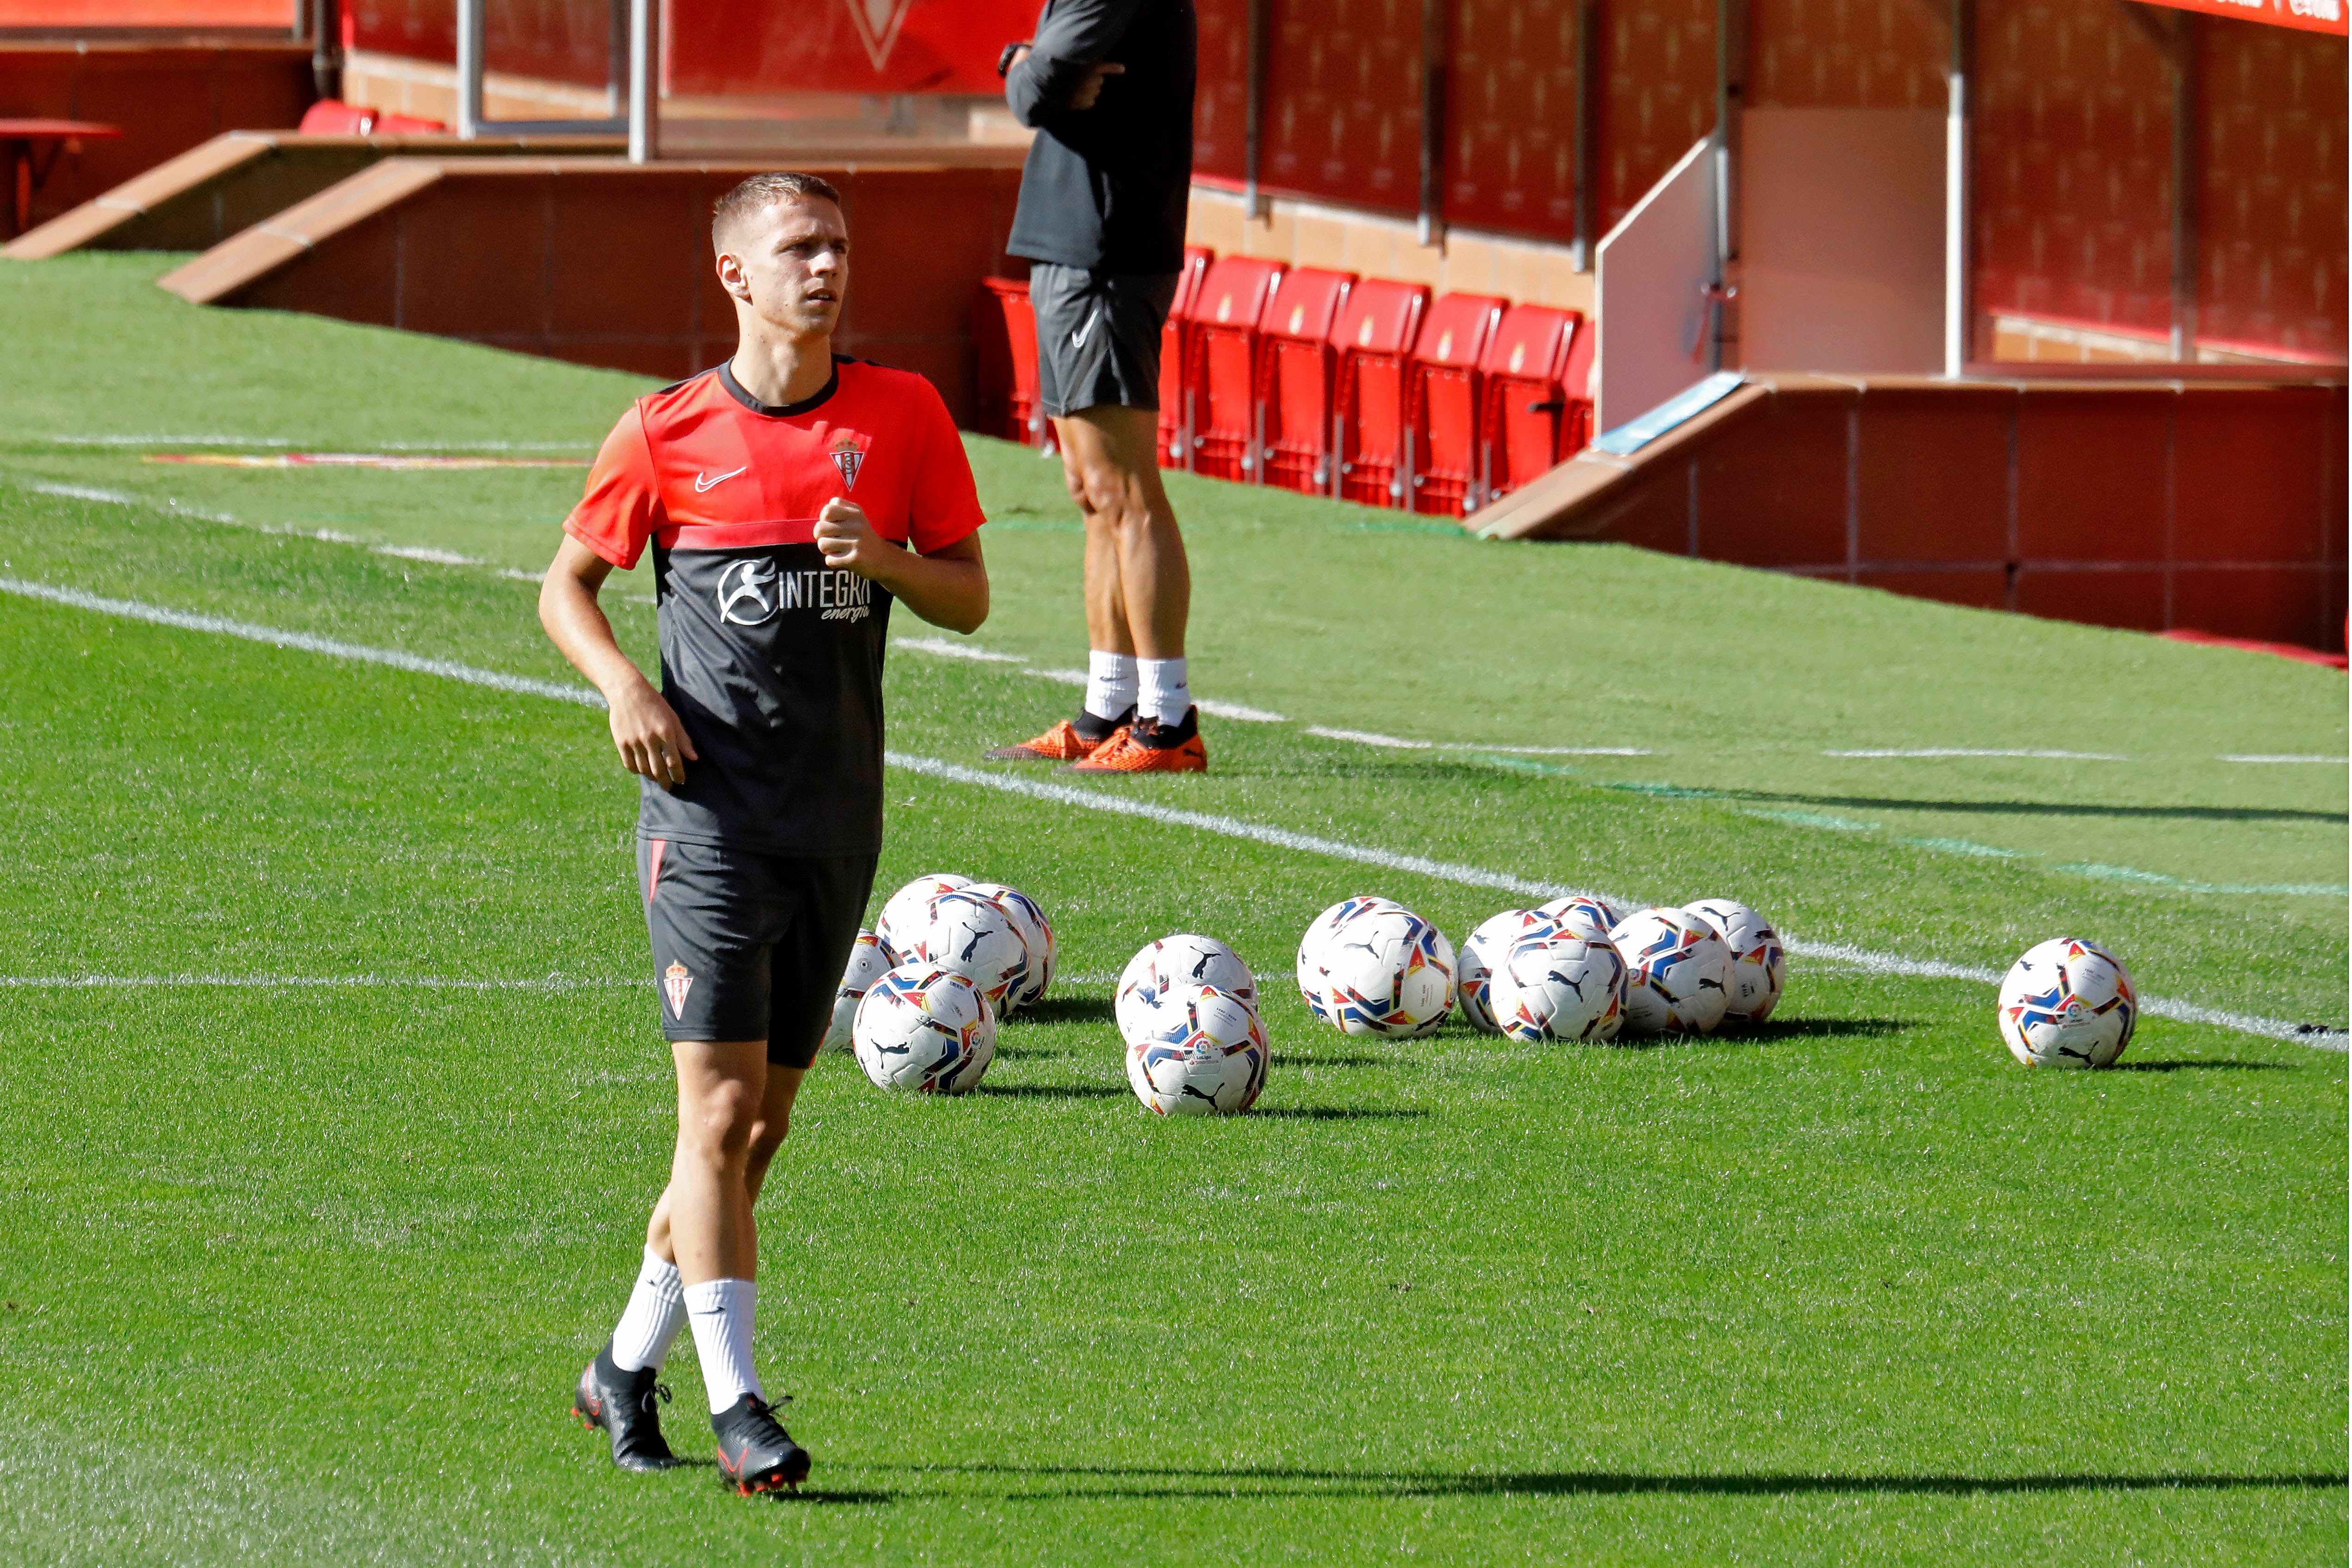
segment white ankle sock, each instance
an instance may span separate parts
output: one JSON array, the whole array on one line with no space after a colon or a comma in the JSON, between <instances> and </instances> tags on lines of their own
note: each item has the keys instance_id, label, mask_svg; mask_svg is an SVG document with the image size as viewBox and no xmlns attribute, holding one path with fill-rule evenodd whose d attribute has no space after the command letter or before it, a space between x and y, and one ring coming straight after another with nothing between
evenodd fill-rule
<instances>
[{"instance_id":1,"label":"white ankle sock","mask_svg":"<svg viewBox=\"0 0 2352 1568\"><path fill-rule=\"evenodd\" d=\"M1135 656L1093 650L1089 653L1087 687L1084 705L1087 713L1104 721L1117 721L1138 701L1138 661Z\"/></svg>"},{"instance_id":2,"label":"white ankle sock","mask_svg":"<svg viewBox=\"0 0 2352 1568\"><path fill-rule=\"evenodd\" d=\"M662 1259L648 1247L629 1301L614 1332L612 1353L614 1364L625 1372L661 1367L686 1320L682 1282L676 1264Z\"/></svg>"},{"instance_id":3,"label":"white ankle sock","mask_svg":"<svg viewBox=\"0 0 2352 1568\"><path fill-rule=\"evenodd\" d=\"M684 1297L688 1321L691 1324L712 1415L723 1413L748 1394L765 1398L752 1365L752 1339L757 1294L755 1282L721 1278L684 1287Z\"/></svg>"},{"instance_id":4,"label":"white ankle sock","mask_svg":"<svg viewBox=\"0 0 2352 1568\"><path fill-rule=\"evenodd\" d=\"M1162 659L1139 658L1136 662L1139 683L1137 703L1139 717L1171 725L1180 724L1192 705L1184 656Z\"/></svg>"}]
</instances>

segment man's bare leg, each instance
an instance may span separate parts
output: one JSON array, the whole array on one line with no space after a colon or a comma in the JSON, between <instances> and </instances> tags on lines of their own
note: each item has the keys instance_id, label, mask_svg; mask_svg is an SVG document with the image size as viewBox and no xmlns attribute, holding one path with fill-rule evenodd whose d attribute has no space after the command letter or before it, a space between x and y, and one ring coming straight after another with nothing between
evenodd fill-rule
<instances>
[{"instance_id":1,"label":"man's bare leg","mask_svg":"<svg viewBox=\"0 0 2352 1568\"><path fill-rule=\"evenodd\" d=\"M1090 646L1105 651L1133 653L1145 659L1182 658L1190 600L1189 562L1157 465L1157 412L1112 405L1097 405L1055 421L1070 492L1079 506L1087 527L1087 605Z\"/></svg>"},{"instance_id":2,"label":"man's bare leg","mask_svg":"<svg viewBox=\"0 0 2352 1568\"><path fill-rule=\"evenodd\" d=\"M751 1130L744 1166L743 1180L749 1201L755 1205L770 1165L788 1133L791 1110L807 1070L770 1064L766 1069L766 1085L759 1116ZM648 1253L676 1266L677 1257L671 1226L672 1191L666 1187L653 1212L647 1229L646 1247Z\"/></svg>"}]
</instances>

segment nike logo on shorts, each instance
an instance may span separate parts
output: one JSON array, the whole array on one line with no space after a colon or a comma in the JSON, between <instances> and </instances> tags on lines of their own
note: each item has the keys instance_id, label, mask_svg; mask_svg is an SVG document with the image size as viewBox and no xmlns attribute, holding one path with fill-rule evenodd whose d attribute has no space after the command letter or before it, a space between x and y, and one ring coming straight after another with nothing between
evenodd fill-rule
<instances>
[{"instance_id":1,"label":"nike logo on shorts","mask_svg":"<svg viewBox=\"0 0 2352 1568\"><path fill-rule=\"evenodd\" d=\"M747 470L749 464L716 476L707 476L698 473L695 482L697 493L705 493L719 484Z\"/></svg>"},{"instance_id":2,"label":"nike logo on shorts","mask_svg":"<svg viewBox=\"0 0 2352 1568\"><path fill-rule=\"evenodd\" d=\"M1093 327L1099 319L1099 308L1095 311L1090 313L1086 322L1072 334L1071 342L1074 348L1082 348Z\"/></svg>"}]
</instances>

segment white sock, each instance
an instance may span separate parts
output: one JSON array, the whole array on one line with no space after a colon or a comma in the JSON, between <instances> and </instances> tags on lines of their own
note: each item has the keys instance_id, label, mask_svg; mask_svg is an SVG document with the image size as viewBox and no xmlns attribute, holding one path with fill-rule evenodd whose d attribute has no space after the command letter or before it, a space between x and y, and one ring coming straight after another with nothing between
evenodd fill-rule
<instances>
[{"instance_id":1,"label":"white sock","mask_svg":"<svg viewBox=\"0 0 2352 1568\"><path fill-rule=\"evenodd\" d=\"M682 1282L676 1264L664 1260L648 1247L629 1301L614 1332L612 1354L615 1365L625 1372L661 1367L686 1320Z\"/></svg>"},{"instance_id":2,"label":"white sock","mask_svg":"<svg viewBox=\"0 0 2352 1568\"><path fill-rule=\"evenodd\" d=\"M765 1399L752 1365L752 1341L757 1292L754 1281L721 1278L684 1287L684 1301L693 1331L712 1415L723 1413L748 1394Z\"/></svg>"},{"instance_id":3,"label":"white sock","mask_svg":"<svg viewBox=\"0 0 2352 1568\"><path fill-rule=\"evenodd\" d=\"M1088 679L1084 706L1089 714L1105 721L1117 721L1138 701L1138 659L1132 655L1091 650L1089 654Z\"/></svg>"},{"instance_id":4,"label":"white sock","mask_svg":"<svg viewBox=\"0 0 2352 1568\"><path fill-rule=\"evenodd\" d=\"M1193 704L1189 687L1186 658L1180 656L1163 659L1140 658L1136 660L1139 680L1138 716L1172 726L1181 722Z\"/></svg>"}]
</instances>

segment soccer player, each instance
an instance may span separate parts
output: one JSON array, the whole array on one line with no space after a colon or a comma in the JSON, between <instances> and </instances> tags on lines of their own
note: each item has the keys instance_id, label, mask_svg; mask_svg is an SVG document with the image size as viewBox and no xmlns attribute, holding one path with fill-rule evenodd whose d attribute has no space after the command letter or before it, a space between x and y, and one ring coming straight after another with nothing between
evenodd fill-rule
<instances>
[{"instance_id":1,"label":"soccer player","mask_svg":"<svg viewBox=\"0 0 2352 1568\"><path fill-rule=\"evenodd\" d=\"M649 1220L641 1272L612 1338L579 1377L574 1414L611 1434L614 1463L635 1470L676 1464L657 1422L658 1371L682 1324L691 1323L725 1477L747 1494L800 1483L811 1460L774 1417L753 1364L757 1198L824 1031L870 891L882 833L882 666L892 600L931 623L969 633L990 605L974 481L950 414L928 381L830 352L850 272L848 238L835 188L814 175L774 173L746 179L715 205L717 273L739 320L739 347L730 363L635 401L604 444L541 590L541 619L558 647L604 694L621 763L641 777L636 868L677 1089L677 1134L668 1183ZM610 571L633 568L651 542L662 670L657 692L619 647L597 596Z\"/></svg>"},{"instance_id":2,"label":"soccer player","mask_svg":"<svg viewBox=\"0 0 2352 1568\"><path fill-rule=\"evenodd\" d=\"M990 752L991 757L1063 761L1084 772L1202 772L1207 765L1184 655L1191 582L1182 538L1158 474L1157 425L1160 344L1181 264L1192 163L1196 30L1192 0L1046 0L1031 43L1008 46L998 62L1013 112L1037 132L1026 161L1008 252L1031 258L1041 399L1054 423L1070 490L1085 517L1085 604L1091 652L1082 711L1027 742Z\"/></svg>"}]
</instances>

